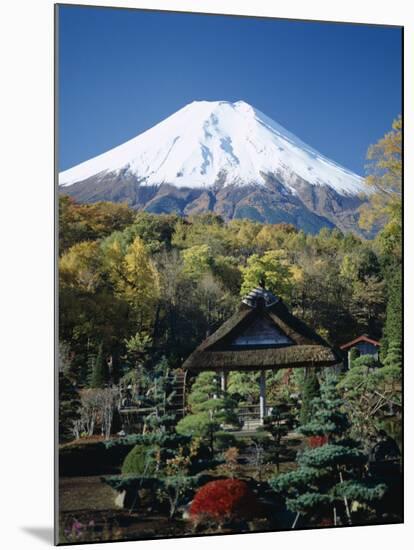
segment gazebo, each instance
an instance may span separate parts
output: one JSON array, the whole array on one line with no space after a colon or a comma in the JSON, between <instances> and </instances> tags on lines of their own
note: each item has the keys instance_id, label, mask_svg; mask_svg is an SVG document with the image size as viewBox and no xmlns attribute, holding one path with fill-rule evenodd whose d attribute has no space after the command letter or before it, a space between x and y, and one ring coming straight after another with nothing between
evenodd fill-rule
<instances>
[{"instance_id":1,"label":"gazebo","mask_svg":"<svg viewBox=\"0 0 414 550\"><path fill-rule=\"evenodd\" d=\"M266 370L278 370L283 368L312 367L330 367L342 362L342 359L331 346L302 321L290 313L283 301L264 288L258 287L251 291L242 301L237 311L212 334L204 340L184 362L183 369L195 375L203 371L215 371L220 374L222 391L226 391L227 383L227 376L230 371L260 371L260 419L262 423L266 413Z\"/></svg>"}]
</instances>

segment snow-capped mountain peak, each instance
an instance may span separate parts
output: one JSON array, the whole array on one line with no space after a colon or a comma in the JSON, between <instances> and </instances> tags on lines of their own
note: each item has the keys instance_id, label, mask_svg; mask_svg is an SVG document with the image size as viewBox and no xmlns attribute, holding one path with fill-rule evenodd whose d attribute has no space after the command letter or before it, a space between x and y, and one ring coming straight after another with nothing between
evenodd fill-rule
<instances>
[{"instance_id":1,"label":"snow-capped mountain peak","mask_svg":"<svg viewBox=\"0 0 414 550\"><path fill-rule=\"evenodd\" d=\"M119 146L59 174L59 184L66 187L94 176L124 171L135 177L141 186L167 183L180 188L211 188L215 186L264 184L269 174L282 182L287 191L294 194L297 182L302 180L314 186L328 186L341 195L355 195L366 191L362 178L325 157L277 123L244 101L231 102L225 101L194 101L143 133Z\"/></svg>"}]
</instances>

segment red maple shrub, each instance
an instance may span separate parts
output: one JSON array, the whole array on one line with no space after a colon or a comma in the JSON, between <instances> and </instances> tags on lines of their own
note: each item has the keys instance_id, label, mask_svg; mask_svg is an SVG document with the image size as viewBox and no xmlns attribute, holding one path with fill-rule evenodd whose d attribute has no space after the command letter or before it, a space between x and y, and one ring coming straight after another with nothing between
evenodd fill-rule
<instances>
[{"instance_id":1,"label":"red maple shrub","mask_svg":"<svg viewBox=\"0 0 414 550\"><path fill-rule=\"evenodd\" d=\"M327 436L323 435L314 435L316 436L312 436L308 437L308 443L309 447L314 448L320 447L324 445L328 442L328 440Z\"/></svg>"},{"instance_id":2,"label":"red maple shrub","mask_svg":"<svg viewBox=\"0 0 414 550\"><path fill-rule=\"evenodd\" d=\"M221 522L236 519L250 519L258 510L259 506L255 495L249 488L246 482L235 479L223 479L209 482L200 488L195 495L190 507L189 514L191 519L198 522L203 520Z\"/></svg>"}]
</instances>

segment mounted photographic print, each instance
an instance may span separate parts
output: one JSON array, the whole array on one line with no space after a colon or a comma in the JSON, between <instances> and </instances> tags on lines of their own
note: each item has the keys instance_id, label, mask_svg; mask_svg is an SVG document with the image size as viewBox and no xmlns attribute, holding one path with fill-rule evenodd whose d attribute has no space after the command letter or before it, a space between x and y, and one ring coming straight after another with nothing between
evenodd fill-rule
<instances>
[{"instance_id":1,"label":"mounted photographic print","mask_svg":"<svg viewBox=\"0 0 414 550\"><path fill-rule=\"evenodd\" d=\"M58 306L56 385L56 544L71 544L401 523L403 519L402 436L402 27L71 5L56 5L56 138Z\"/></svg>"}]
</instances>

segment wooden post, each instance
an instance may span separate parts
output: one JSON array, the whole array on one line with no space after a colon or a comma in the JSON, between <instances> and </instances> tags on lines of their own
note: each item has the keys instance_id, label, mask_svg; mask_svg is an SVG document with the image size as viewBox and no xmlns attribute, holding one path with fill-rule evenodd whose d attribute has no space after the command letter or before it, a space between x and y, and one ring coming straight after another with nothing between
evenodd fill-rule
<instances>
[{"instance_id":1,"label":"wooden post","mask_svg":"<svg viewBox=\"0 0 414 550\"><path fill-rule=\"evenodd\" d=\"M260 422L263 424L266 413L266 371L261 369L260 374Z\"/></svg>"},{"instance_id":2,"label":"wooden post","mask_svg":"<svg viewBox=\"0 0 414 550\"><path fill-rule=\"evenodd\" d=\"M221 371L221 389L222 393L226 393L227 391L227 372L223 371Z\"/></svg>"}]
</instances>

